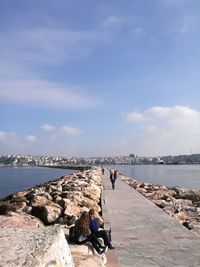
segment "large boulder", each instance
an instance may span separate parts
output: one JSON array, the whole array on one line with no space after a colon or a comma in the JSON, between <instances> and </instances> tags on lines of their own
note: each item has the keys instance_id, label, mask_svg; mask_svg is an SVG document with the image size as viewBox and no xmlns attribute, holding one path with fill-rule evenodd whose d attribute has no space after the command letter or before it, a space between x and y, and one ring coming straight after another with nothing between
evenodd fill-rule
<instances>
[{"instance_id":1,"label":"large boulder","mask_svg":"<svg viewBox=\"0 0 200 267\"><path fill-rule=\"evenodd\" d=\"M57 204L49 201L49 202L44 205L36 205L32 206L32 215L37 217L38 218L46 225L48 225L56 222L57 219L61 216L62 212L62 208Z\"/></svg>"}]
</instances>

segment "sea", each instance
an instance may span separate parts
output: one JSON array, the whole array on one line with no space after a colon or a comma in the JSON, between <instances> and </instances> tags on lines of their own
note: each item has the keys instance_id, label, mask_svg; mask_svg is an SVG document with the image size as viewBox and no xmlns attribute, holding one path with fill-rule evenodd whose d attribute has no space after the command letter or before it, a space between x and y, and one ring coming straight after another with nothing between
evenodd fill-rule
<instances>
[{"instance_id":1,"label":"sea","mask_svg":"<svg viewBox=\"0 0 200 267\"><path fill-rule=\"evenodd\" d=\"M124 175L139 181L148 182L154 184L159 184L169 186L177 186L184 187L190 189L196 189L200 190L200 165L112 165L106 166L105 164L104 168L114 168ZM5 197L11 194L16 192L25 190L31 187L45 182L54 180L66 175L76 172L75 170L61 169L47 168L25 167L14 168L0 167L0 199Z\"/></svg>"},{"instance_id":2,"label":"sea","mask_svg":"<svg viewBox=\"0 0 200 267\"><path fill-rule=\"evenodd\" d=\"M0 170L0 199L4 198L10 194L20 191L22 191L32 187L38 184L44 183L50 181L55 180L65 175L68 175L72 173L76 172L76 170L62 169L53 168L31 167L1 167Z\"/></svg>"},{"instance_id":3,"label":"sea","mask_svg":"<svg viewBox=\"0 0 200 267\"><path fill-rule=\"evenodd\" d=\"M142 182L148 182L153 184L157 184L169 186L175 186L184 187L190 189L196 189L200 190L200 165L191 165L116 165L108 166L114 168L124 175Z\"/></svg>"}]
</instances>

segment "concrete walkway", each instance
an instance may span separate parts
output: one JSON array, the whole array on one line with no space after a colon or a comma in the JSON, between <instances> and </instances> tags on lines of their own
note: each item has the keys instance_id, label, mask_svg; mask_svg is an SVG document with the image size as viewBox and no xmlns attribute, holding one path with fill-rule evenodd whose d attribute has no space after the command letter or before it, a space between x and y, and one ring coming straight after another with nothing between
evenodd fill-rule
<instances>
[{"instance_id":1,"label":"concrete walkway","mask_svg":"<svg viewBox=\"0 0 200 267\"><path fill-rule=\"evenodd\" d=\"M117 256L120 267L131 267L135 266L140 267L151 267L155 266L164 267L193 267L200 266L200 237L190 231L136 191L127 184L118 178L116 182L116 189L112 190L108 172L107 169L103 177L102 175L104 188L103 193L103 216L105 220L110 222L112 231L112 244L116 247L115 251Z\"/></svg>"}]
</instances>

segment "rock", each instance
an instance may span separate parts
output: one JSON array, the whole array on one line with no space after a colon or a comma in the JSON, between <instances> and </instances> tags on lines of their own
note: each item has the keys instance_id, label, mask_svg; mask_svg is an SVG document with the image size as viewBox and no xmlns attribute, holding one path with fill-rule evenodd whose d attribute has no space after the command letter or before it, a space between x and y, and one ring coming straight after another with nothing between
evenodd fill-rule
<instances>
[{"instance_id":1,"label":"rock","mask_svg":"<svg viewBox=\"0 0 200 267\"><path fill-rule=\"evenodd\" d=\"M73 202L69 202L66 206L64 212L64 216L72 216L79 217L80 215L80 210L78 206L74 203Z\"/></svg>"},{"instance_id":2,"label":"rock","mask_svg":"<svg viewBox=\"0 0 200 267\"><path fill-rule=\"evenodd\" d=\"M56 221L60 216L62 212L62 208L57 204L52 202L49 202L44 205L42 205L32 206L32 215L37 217L38 218L46 225L52 224L52 223L56 222Z\"/></svg>"},{"instance_id":3,"label":"rock","mask_svg":"<svg viewBox=\"0 0 200 267\"><path fill-rule=\"evenodd\" d=\"M182 223L187 229L191 230L193 228L189 222L187 221L186 221Z\"/></svg>"},{"instance_id":4,"label":"rock","mask_svg":"<svg viewBox=\"0 0 200 267\"><path fill-rule=\"evenodd\" d=\"M97 254L93 248L88 244L84 245L70 245L70 249L74 263L76 267L89 267L87 266L96 267L104 267L107 261L105 254L101 255L101 256Z\"/></svg>"},{"instance_id":5,"label":"rock","mask_svg":"<svg viewBox=\"0 0 200 267\"><path fill-rule=\"evenodd\" d=\"M4 215L11 211L16 212L26 211L26 203L24 202L20 203L19 202L15 203L11 203L1 204L0 207L0 215Z\"/></svg>"},{"instance_id":6,"label":"rock","mask_svg":"<svg viewBox=\"0 0 200 267\"><path fill-rule=\"evenodd\" d=\"M30 215L22 212L21 213L9 212L5 215L0 216L0 228L33 228L44 227L43 223L38 219L33 216Z\"/></svg>"},{"instance_id":7,"label":"rock","mask_svg":"<svg viewBox=\"0 0 200 267\"><path fill-rule=\"evenodd\" d=\"M177 204L183 206L192 206L193 204L191 200L185 199L177 199L175 200L175 204Z\"/></svg>"},{"instance_id":8,"label":"rock","mask_svg":"<svg viewBox=\"0 0 200 267\"><path fill-rule=\"evenodd\" d=\"M32 204L31 202L32 206L38 206L45 205L49 203L50 203L52 202L45 197L47 196L35 195L34 195L32 199Z\"/></svg>"},{"instance_id":9,"label":"rock","mask_svg":"<svg viewBox=\"0 0 200 267\"><path fill-rule=\"evenodd\" d=\"M71 216L65 216L60 218L55 222L62 225L65 225L70 226L74 224L75 224L75 222L77 219L77 217L73 215Z\"/></svg>"},{"instance_id":10,"label":"rock","mask_svg":"<svg viewBox=\"0 0 200 267\"><path fill-rule=\"evenodd\" d=\"M174 215L173 217L181 223L182 223L188 219L185 213L183 212L179 212L175 214Z\"/></svg>"},{"instance_id":11,"label":"rock","mask_svg":"<svg viewBox=\"0 0 200 267\"><path fill-rule=\"evenodd\" d=\"M26 192L28 191L21 191L23 192L18 192L14 194L13 194L12 198L12 202L28 202L26 197L28 193Z\"/></svg>"},{"instance_id":12,"label":"rock","mask_svg":"<svg viewBox=\"0 0 200 267\"><path fill-rule=\"evenodd\" d=\"M63 230L59 227L52 227L34 228L18 228L14 229L10 228L6 229L4 228L0 228L0 256L1 260L0 265L7 267L22 267L20 266L32 267L57 266L74 267L73 260L69 248L68 244L65 238Z\"/></svg>"},{"instance_id":13,"label":"rock","mask_svg":"<svg viewBox=\"0 0 200 267\"><path fill-rule=\"evenodd\" d=\"M172 216L175 214L175 210L173 206L165 206L163 209L165 212Z\"/></svg>"}]
</instances>

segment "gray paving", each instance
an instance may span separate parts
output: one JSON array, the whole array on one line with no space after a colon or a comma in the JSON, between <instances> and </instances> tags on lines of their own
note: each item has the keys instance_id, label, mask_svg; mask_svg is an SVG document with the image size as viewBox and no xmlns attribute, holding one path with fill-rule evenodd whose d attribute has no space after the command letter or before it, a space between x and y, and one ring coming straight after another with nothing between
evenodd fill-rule
<instances>
[{"instance_id":1,"label":"gray paving","mask_svg":"<svg viewBox=\"0 0 200 267\"><path fill-rule=\"evenodd\" d=\"M170 267L191 267L200 266L200 237L190 231L136 191L124 182L118 179L116 182L116 189L112 190L107 170L103 177L102 175L104 188L103 193L103 198L105 202L103 205L103 214L105 221L110 221L112 232L112 242L116 248L116 252L120 266L123 267L131 267L135 266L140 267L151 267L155 266Z\"/></svg>"}]
</instances>

